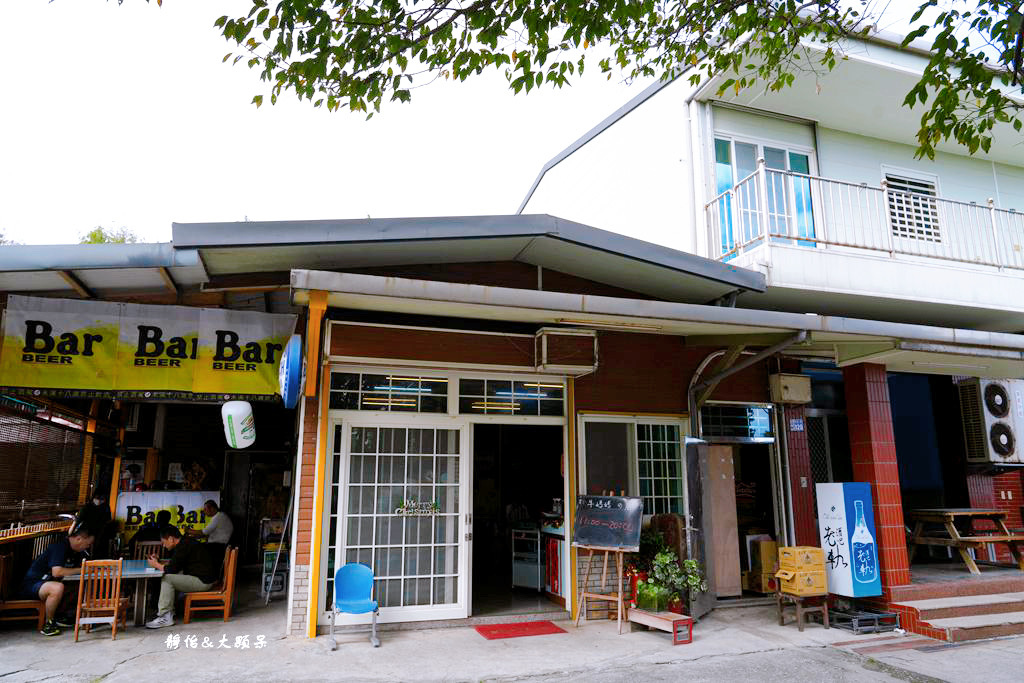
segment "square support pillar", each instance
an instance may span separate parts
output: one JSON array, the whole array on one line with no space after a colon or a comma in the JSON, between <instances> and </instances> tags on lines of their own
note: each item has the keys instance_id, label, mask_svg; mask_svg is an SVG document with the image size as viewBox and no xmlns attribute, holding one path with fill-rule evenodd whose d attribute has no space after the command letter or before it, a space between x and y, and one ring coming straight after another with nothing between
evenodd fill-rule
<instances>
[{"instance_id":1,"label":"square support pillar","mask_svg":"<svg viewBox=\"0 0 1024 683\"><path fill-rule=\"evenodd\" d=\"M881 579L883 590L888 597L891 587L910 584L910 576L897 461L886 370L884 365L864 363L842 368L843 372L854 480L871 483L878 550L882 574Z\"/></svg>"},{"instance_id":2,"label":"square support pillar","mask_svg":"<svg viewBox=\"0 0 1024 683\"><path fill-rule=\"evenodd\" d=\"M784 406L782 428L786 431L787 459L791 497L795 538L791 541L796 545L818 546L819 536L815 518L815 486L811 466L810 453L803 405ZM795 424L801 424L802 428L796 431L790 428Z\"/></svg>"}]
</instances>

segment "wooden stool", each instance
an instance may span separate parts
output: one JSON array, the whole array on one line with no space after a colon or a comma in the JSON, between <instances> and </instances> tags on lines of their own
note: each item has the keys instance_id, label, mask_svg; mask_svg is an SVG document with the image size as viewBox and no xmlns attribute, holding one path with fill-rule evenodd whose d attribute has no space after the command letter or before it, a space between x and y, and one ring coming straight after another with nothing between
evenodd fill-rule
<instances>
[{"instance_id":1,"label":"wooden stool","mask_svg":"<svg viewBox=\"0 0 1024 683\"><path fill-rule=\"evenodd\" d=\"M688 616L666 611L662 612L652 612L635 608L629 608L627 615L627 619L632 622L672 633L673 645L692 643L693 619ZM680 638L683 627L686 631L686 639Z\"/></svg>"},{"instance_id":2,"label":"wooden stool","mask_svg":"<svg viewBox=\"0 0 1024 683\"><path fill-rule=\"evenodd\" d=\"M795 620L801 633L804 629L805 615L811 613L820 613L822 617L824 628L829 629L828 602L828 594L802 595L794 595L776 590L776 597L780 626L785 625L784 609L788 606L787 601L795 608ZM821 603L817 605L808 605L805 601L815 601L820 599Z\"/></svg>"}]
</instances>

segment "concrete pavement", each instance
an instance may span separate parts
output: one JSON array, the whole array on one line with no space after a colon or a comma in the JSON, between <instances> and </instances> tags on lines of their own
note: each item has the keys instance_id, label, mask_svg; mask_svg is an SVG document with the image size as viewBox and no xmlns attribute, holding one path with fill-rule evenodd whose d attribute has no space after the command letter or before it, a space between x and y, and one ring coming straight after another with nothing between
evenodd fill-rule
<instances>
[{"instance_id":1,"label":"concrete pavement","mask_svg":"<svg viewBox=\"0 0 1024 683\"><path fill-rule=\"evenodd\" d=\"M30 631L0 630L0 679L5 683L28 681L212 681L373 681L510 680L602 681L671 680L849 680L853 681L930 680L910 673L918 671L942 680L982 680L972 673L986 671L986 681L1011 680L1004 675L1024 671L1023 641L998 641L972 646L980 659L993 658L991 663L958 669L956 648L931 652L902 651L866 657L830 644L858 640L848 632L810 624L802 634L792 625L778 627L772 607L719 609L696 626L694 644L672 646L668 634L657 631L638 631L617 635L614 622L592 621L576 629L568 622L558 622L568 633L488 641L470 628L455 628L382 632L380 649L372 649L365 634L347 633L339 637L340 648L333 653L325 636L310 640L279 636L285 619L280 604L266 610L253 607L227 622L206 621L155 631L131 628L112 642L106 629L82 637L82 642L74 644L69 633L50 640ZM249 636L244 648L240 636Z\"/></svg>"}]
</instances>

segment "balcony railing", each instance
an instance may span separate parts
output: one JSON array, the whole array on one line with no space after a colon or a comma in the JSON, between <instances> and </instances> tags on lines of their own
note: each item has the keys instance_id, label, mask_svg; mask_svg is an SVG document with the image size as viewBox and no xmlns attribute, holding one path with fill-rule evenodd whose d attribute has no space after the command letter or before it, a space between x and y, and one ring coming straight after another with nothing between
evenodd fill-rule
<instances>
[{"instance_id":1,"label":"balcony railing","mask_svg":"<svg viewBox=\"0 0 1024 683\"><path fill-rule=\"evenodd\" d=\"M705 206L711 257L724 261L767 244L786 244L814 248L836 248L891 257L899 255L937 259L1009 269L1024 269L1024 213L994 208L991 198L986 204L956 201L921 192L910 192L889 188L885 182L876 187L767 168L761 159L757 170Z\"/></svg>"}]
</instances>

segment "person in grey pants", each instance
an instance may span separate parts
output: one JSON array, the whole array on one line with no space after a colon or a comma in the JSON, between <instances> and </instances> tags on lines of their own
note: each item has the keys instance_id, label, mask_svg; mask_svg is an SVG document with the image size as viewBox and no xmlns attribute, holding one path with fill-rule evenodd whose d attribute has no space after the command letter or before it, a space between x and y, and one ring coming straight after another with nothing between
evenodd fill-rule
<instances>
[{"instance_id":1,"label":"person in grey pants","mask_svg":"<svg viewBox=\"0 0 1024 683\"><path fill-rule=\"evenodd\" d=\"M220 576L223 557L216 558L216 551L223 552L225 546L205 544L188 538L184 538L176 527L170 525L161 529L161 541L164 548L173 552L166 563L161 562L155 555L151 555L147 561L150 566L165 572L161 584L157 616L146 624L147 628L159 628L174 625L174 605L176 592L190 593L210 590Z\"/></svg>"}]
</instances>

